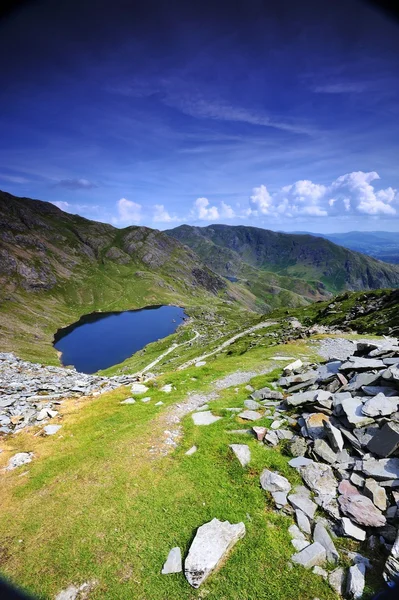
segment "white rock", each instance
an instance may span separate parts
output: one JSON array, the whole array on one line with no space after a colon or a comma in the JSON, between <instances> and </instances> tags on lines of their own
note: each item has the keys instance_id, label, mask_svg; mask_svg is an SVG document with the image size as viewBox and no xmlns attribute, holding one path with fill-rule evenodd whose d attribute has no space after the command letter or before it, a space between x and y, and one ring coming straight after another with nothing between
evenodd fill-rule
<instances>
[{"instance_id":1,"label":"white rock","mask_svg":"<svg viewBox=\"0 0 399 600\"><path fill-rule=\"evenodd\" d=\"M179 547L173 547L170 551L161 571L162 574L167 574L180 573L182 570L182 560L181 551Z\"/></svg>"},{"instance_id":2,"label":"white rock","mask_svg":"<svg viewBox=\"0 0 399 600\"><path fill-rule=\"evenodd\" d=\"M310 459L300 456L294 458L290 460L288 464L292 467L295 468L299 468L313 463L314 461Z\"/></svg>"},{"instance_id":3,"label":"white rock","mask_svg":"<svg viewBox=\"0 0 399 600\"><path fill-rule=\"evenodd\" d=\"M342 402L342 408L349 422L355 427L361 427L365 426L374 422L372 418L365 416L362 411L363 405L362 398L358 397L352 397L350 398L345 398Z\"/></svg>"},{"instance_id":4,"label":"white rock","mask_svg":"<svg viewBox=\"0 0 399 600\"><path fill-rule=\"evenodd\" d=\"M328 572L324 569L319 566L315 566L312 570L313 573L322 577L326 580L328 577Z\"/></svg>"},{"instance_id":5,"label":"white rock","mask_svg":"<svg viewBox=\"0 0 399 600\"><path fill-rule=\"evenodd\" d=\"M255 411L251 410L246 410L242 412L237 415L242 419L251 421L255 421L263 417L262 416L261 414Z\"/></svg>"},{"instance_id":6,"label":"white rock","mask_svg":"<svg viewBox=\"0 0 399 600\"><path fill-rule=\"evenodd\" d=\"M69 586L68 588L62 591L56 596L55 600L78 600L88 598L88 593L97 585L97 581L90 581L92 582L87 582L78 587L74 585Z\"/></svg>"},{"instance_id":7,"label":"white rock","mask_svg":"<svg viewBox=\"0 0 399 600\"><path fill-rule=\"evenodd\" d=\"M192 414L192 418L194 422L195 425L209 425L221 419L223 417L214 416L211 411L203 411L205 412L194 413Z\"/></svg>"},{"instance_id":8,"label":"white rock","mask_svg":"<svg viewBox=\"0 0 399 600\"><path fill-rule=\"evenodd\" d=\"M273 493L276 492L287 492L291 490L291 485L287 479L279 474L271 471L265 468L260 477L260 482L262 489Z\"/></svg>"},{"instance_id":9,"label":"white rock","mask_svg":"<svg viewBox=\"0 0 399 600\"><path fill-rule=\"evenodd\" d=\"M141 401L144 403L149 403L151 401L151 397L143 397L145 398L141 398Z\"/></svg>"},{"instance_id":10,"label":"white rock","mask_svg":"<svg viewBox=\"0 0 399 600\"><path fill-rule=\"evenodd\" d=\"M292 561L305 567L306 568L310 568L315 566L324 564L326 560L326 552L323 546L316 542L310 545L309 545L297 554L293 555L291 558Z\"/></svg>"},{"instance_id":11,"label":"white rock","mask_svg":"<svg viewBox=\"0 0 399 600\"><path fill-rule=\"evenodd\" d=\"M131 397L130 397L126 399L125 400L120 402L120 404L126 405L133 404L135 403L135 399Z\"/></svg>"},{"instance_id":12,"label":"white rock","mask_svg":"<svg viewBox=\"0 0 399 600\"><path fill-rule=\"evenodd\" d=\"M345 571L342 567L338 567L333 571L329 574L328 579L330 585L335 591L339 596L342 596L344 592L345 576Z\"/></svg>"},{"instance_id":13,"label":"white rock","mask_svg":"<svg viewBox=\"0 0 399 600\"><path fill-rule=\"evenodd\" d=\"M31 462L33 457L34 456L32 452L28 453L22 452L23 453L18 453L13 456L9 461L7 466L5 470L9 471Z\"/></svg>"},{"instance_id":14,"label":"white rock","mask_svg":"<svg viewBox=\"0 0 399 600\"><path fill-rule=\"evenodd\" d=\"M333 425L328 421L324 421L323 424L329 443L330 442L331 446L335 452L339 452L343 450L344 446L344 441L341 433L339 429Z\"/></svg>"},{"instance_id":15,"label":"white rock","mask_svg":"<svg viewBox=\"0 0 399 600\"><path fill-rule=\"evenodd\" d=\"M294 547L297 552L301 552L302 550L310 545L310 542L307 540L302 540L295 538L294 537L291 541L292 546Z\"/></svg>"},{"instance_id":16,"label":"white rock","mask_svg":"<svg viewBox=\"0 0 399 600\"><path fill-rule=\"evenodd\" d=\"M301 368L303 366L303 362L299 359L297 359L297 360L291 363L284 367L283 371L285 372L283 373L288 373L296 370ZM278 359L281 360L285 357L282 357Z\"/></svg>"},{"instance_id":17,"label":"white rock","mask_svg":"<svg viewBox=\"0 0 399 600\"><path fill-rule=\"evenodd\" d=\"M43 430L45 434L49 436L52 435L56 434L61 428L63 426L59 425L46 425Z\"/></svg>"},{"instance_id":18,"label":"white rock","mask_svg":"<svg viewBox=\"0 0 399 600\"><path fill-rule=\"evenodd\" d=\"M293 494L288 496L288 500L294 509L298 509L301 510L312 520L314 517L315 512L318 506L307 497L301 494Z\"/></svg>"},{"instance_id":19,"label":"white rock","mask_svg":"<svg viewBox=\"0 0 399 600\"><path fill-rule=\"evenodd\" d=\"M171 393L172 391L172 384L165 384L164 386L160 388L160 392L161 391L165 393Z\"/></svg>"},{"instance_id":20,"label":"white rock","mask_svg":"<svg viewBox=\"0 0 399 600\"><path fill-rule=\"evenodd\" d=\"M201 367L205 365L206 365L206 361L197 361L199 362L195 363L195 366L197 367Z\"/></svg>"},{"instance_id":21,"label":"white rock","mask_svg":"<svg viewBox=\"0 0 399 600\"><path fill-rule=\"evenodd\" d=\"M246 532L244 523L231 524L227 521L222 522L215 518L213 520L199 527L192 543L187 557L185 561L185 575L187 580L192 587L198 588L208 577L224 560L229 552L239 539L243 538Z\"/></svg>"},{"instance_id":22,"label":"white rock","mask_svg":"<svg viewBox=\"0 0 399 600\"><path fill-rule=\"evenodd\" d=\"M133 383L131 386L131 392L134 394L139 394L147 392L149 388L143 384L139 383Z\"/></svg>"},{"instance_id":23,"label":"white rock","mask_svg":"<svg viewBox=\"0 0 399 600\"><path fill-rule=\"evenodd\" d=\"M157 401L159 402L155 403L155 406L162 406L164 403L161 401Z\"/></svg>"},{"instance_id":24,"label":"white rock","mask_svg":"<svg viewBox=\"0 0 399 600\"><path fill-rule=\"evenodd\" d=\"M47 418L48 416L47 409L43 409L37 414L36 419L39 421L41 421Z\"/></svg>"},{"instance_id":25,"label":"white rock","mask_svg":"<svg viewBox=\"0 0 399 600\"><path fill-rule=\"evenodd\" d=\"M194 454L197 450L198 449L195 445L191 447L185 454L185 455L190 456Z\"/></svg>"},{"instance_id":26,"label":"white rock","mask_svg":"<svg viewBox=\"0 0 399 600\"><path fill-rule=\"evenodd\" d=\"M365 572L366 568L364 564L360 563L351 566L348 572L347 591L347 595L355 600L359 599L362 597L365 585Z\"/></svg>"},{"instance_id":27,"label":"white rock","mask_svg":"<svg viewBox=\"0 0 399 600\"><path fill-rule=\"evenodd\" d=\"M242 467L244 467L248 465L251 459L251 454L248 445L242 444L230 444L229 446L237 458L240 463Z\"/></svg>"},{"instance_id":28,"label":"white rock","mask_svg":"<svg viewBox=\"0 0 399 600\"><path fill-rule=\"evenodd\" d=\"M342 517L342 525L343 531L345 535L353 538L360 541L364 541L366 537L366 532L362 529L356 525L347 517Z\"/></svg>"},{"instance_id":29,"label":"white rock","mask_svg":"<svg viewBox=\"0 0 399 600\"><path fill-rule=\"evenodd\" d=\"M310 535L311 533L311 527L310 522L308 518L302 510L296 508L295 512L297 523L300 530L305 533Z\"/></svg>"}]
</instances>

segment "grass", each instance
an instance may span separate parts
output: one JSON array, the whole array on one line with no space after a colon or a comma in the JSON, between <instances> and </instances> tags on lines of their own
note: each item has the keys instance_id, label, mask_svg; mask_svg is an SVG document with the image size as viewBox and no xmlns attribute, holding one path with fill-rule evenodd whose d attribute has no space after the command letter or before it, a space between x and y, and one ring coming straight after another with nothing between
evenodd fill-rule
<instances>
[{"instance_id":1,"label":"grass","mask_svg":"<svg viewBox=\"0 0 399 600\"><path fill-rule=\"evenodd\" d=\"M274 513L269 499L259 486L259 473L266 467L279 470L297 484L299 478L287 464L288 456L248 439L252 454L251 466L243 471L228 449L228 443L243 441L241 435L227 433L228 429L239 427L238 418L223 409L229 406L241 406L247 395L243 385L223 391L213 405L214 413L226 416L211 427L195 427L189 415L184 420L184 436L180 447L172 454L162 457L148 451L163 437L163 415L168 405L181 401L189 391L212 390L213 380L235 369L235 356L223 356L213 360L207 367L167 375L156 383L171 383L178 389L168 396L154 387L149 393L153 399L150 404L121 405L120 401L130 394L125 387L90 401L65 403L62 431L57 436L49 438L34 437L30 431L15 436L3 444L2 465L16 451L29 450L35 453L35 460L26 467L4 474L0 494L3 517L0 523L0 568L6 576L42 598L50 598L71 583L80 584L93 578L99 582L90 598L154 600L208 598L226 599L259 598L284 600L321 598L332 599L334 595L323 580L298 567L288 568L288 560L293 551L287 531L291 519ZM179 544L185 556L198 526L213 518L246 523L247 535L236 547L226 564L197 591L193 590L181 575L161 576L160 570L170 548ZM268 356L256 349L243 356L242 370L264 366ZM276 372L253 379L256 385L264 385L276 377ZM305 345L300 344L290 347L289 355L305 354ZM194 443L199 451L189 458L184 453ZM160 399L166 404L162 407L153 406Z\"/></svg>"}]
</instances>

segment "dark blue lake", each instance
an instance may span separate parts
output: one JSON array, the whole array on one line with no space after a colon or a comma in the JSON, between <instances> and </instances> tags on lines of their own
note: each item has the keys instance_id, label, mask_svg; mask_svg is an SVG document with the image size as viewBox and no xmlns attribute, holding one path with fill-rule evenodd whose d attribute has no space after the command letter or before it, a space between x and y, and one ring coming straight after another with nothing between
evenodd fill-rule
<instances>
[{"instance_id":1,"label":"dark blue lake","mask_svg":"<svg viewBox=\"0 0 399 600\"><path fill-rule=\"evenodd\" d=\"M143 309L113 313L93 313L82 317L78 322L65 328L58 330L54 337L54 346L62 355L61 360L63 365L73 365L78 371L86 373L93 373L121 362L148 344L172 334L187 316L182 308L174 306L152 306Z\"/></svg>"}]
</instances>

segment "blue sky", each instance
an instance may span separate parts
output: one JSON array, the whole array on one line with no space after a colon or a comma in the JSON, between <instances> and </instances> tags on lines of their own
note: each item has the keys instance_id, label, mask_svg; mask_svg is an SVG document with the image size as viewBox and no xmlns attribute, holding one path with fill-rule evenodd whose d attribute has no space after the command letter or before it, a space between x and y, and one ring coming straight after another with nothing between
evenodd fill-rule
<instances>
[{"instance_id":1,"label":"blue sky","mask_svg":"<svg viewBox=\"0 0 399 600\"><path fill-rule=\"evenodd\" d=\"M212 222L240 223L287 231L304 230L318 232L361 230L399 230L399 24L367 3L353 0L323 2L257 1L150 2L135 6L126 0L68 1L30 2L0 23L0 188L17 195L52 201L65 210L122 227L135 223L163 229L183 223L206 225Z\"/></svg>"}]
</instances>

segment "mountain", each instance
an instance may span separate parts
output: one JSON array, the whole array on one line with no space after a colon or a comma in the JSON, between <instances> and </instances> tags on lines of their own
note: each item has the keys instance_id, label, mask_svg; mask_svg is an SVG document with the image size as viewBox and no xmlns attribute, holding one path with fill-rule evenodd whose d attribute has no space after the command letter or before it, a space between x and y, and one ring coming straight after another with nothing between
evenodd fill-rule
<instances>
[{"instance_id":1,"label":"mountain","mask_svg":"<svg viewBox=\"0 0 399 600\"><path fill-rule=\"evenodd\" d=\"M122 229L66 213L50 203L13 196L5 192L0 192L0 347L2 351L15 350L22 356L56 361L56 354L52 347L52 338L58 328L74 322L82 315L96 311L116 311L158 304L178 304L195 310L205 307L215 311L222 305L224 312L237 310L250 304L249 298L239 299L231 284L205 266L194 252L164 233L144 227L129 227Z\"/></svg>"},{"instance_id":2,"label":"mountain","mask_svg":"<svg viewBox=\"0 0 399 600\"><path fill-rule=\"evenodd\" d=\"M325 234L310 234L318 237L322 237L342 246L365 254L388 263L399 264L399 233L395 232L384 232L380 231L370 232L366 232L352 231L354 232Z\"/></svg>"},{"instance_id":3,"label":"mountain","mask_svg":"<svg viewBox=\"0 0 399 600\"><path fill-rule=\"evenodd\" d=\"M328 292L335 293L345 290L362 290L399 287L399 266L390 265L342 247L322 238L309 235L280 233L253 227L243 226L212 225L205 227L195 227L184 225L165 232L189 247L214 271L225 277L233 277L239 280L247 279L250 285L255 285L258 277L270 279L276 275L283 279L279 280L283 287L290 285L290 289L297 289L298 281L302 281L302 294L310 298L310 289L314 295L325 296Z\"/></svg>"}]
</instances>

